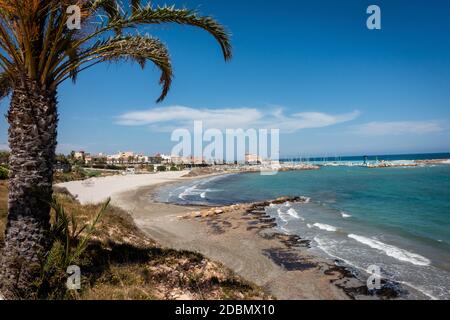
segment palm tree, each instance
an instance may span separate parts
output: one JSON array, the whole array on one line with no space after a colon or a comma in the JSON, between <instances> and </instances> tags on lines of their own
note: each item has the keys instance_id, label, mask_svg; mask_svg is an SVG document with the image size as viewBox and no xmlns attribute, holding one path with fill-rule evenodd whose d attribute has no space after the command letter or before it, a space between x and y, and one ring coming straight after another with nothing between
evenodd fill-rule
<instances>
[{"instance_id":1,"label":"palm tree","mask_svg":"<svg viewBox=\"0 0 450 320\"><path fill-rule=\"evenodd\" d=\"M211 17L200 16L195 11L166 6L156 7L138 0L130 0L128 8L122 9L118 0L0 0L0 98L12 95L7 117L9 123L10 167L8 219L0 271L0 290L7 297L29 298L33 295L30 284L39 270L39 264L49 247L48 239L50 202L52 195L52 177L57 135L57 88L65 80L76 80L78 73L102 62L135 61L143 68L149 60L161 71L160 83L163 89L158 102L165 98L171 85L173 73L168 51L164 44L154 37L139 34L138 27L144 25L171 23L194 26L209 32L220 44L225 60L231 59L231 48L229 35L224 28ZM81 9L81 29L70 30L67 23L72 13L68 7L75 4Z\"/></svg>"}]
</instances>

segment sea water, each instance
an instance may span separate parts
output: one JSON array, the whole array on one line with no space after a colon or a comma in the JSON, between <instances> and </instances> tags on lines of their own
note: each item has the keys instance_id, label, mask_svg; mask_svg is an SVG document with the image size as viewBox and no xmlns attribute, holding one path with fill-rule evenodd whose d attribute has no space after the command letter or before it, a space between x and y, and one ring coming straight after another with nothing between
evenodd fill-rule
<instances>
[{"instance_id":1,"label":"sea water","mask_svg":"<svg viewBox=\"0 0 450 320\"><path fill-rule=\"evenodd\" d=\"M312 241L312 250L319 254L338 259L359 270L365 270L373 264L381 268L383 277L403 284L405 288L421 294L410 296L414 298L450 299L450 165L433 165L431 166L391 168L370 168L350 166L323 167L319 170L280 172L273 176L266 176L256 173L236 174L202 179L161 189L158 194L159 200L168 202L219 205L271 199L281 196L306 196L311 200L301 204L289 203L267 207L267 213L276 218L281 231L299 235Z\"/></svg>"}]
</instances>

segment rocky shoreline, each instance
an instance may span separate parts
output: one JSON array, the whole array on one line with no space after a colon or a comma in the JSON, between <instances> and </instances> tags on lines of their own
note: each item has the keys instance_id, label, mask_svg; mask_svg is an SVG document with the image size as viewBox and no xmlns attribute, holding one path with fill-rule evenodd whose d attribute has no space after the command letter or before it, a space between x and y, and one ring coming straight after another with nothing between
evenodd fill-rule
<instances>
[{"instance_id":1,"label":"rocky shoreline","mask_svg":"<svg viewBox=\"0 0 450 320\"><path fill-rule=\"evenodd\" d=\"M280 299L400 299L407 298L408 294L398 283L382 281L382 289L375 291L368 290L365 281L366 275L345 265L344 261L322 258L312 251L309 239L304 239L300 236L285 234L277 229L276 219L266 214L265 207L288 202L305 202L309 200L304 197L284 197L272 200L217 207L205 205L181 205L157 202L152 195L164 184L170 185L185 180L202 178L209 176L246 172L228 172L218 171L210 172L213 168L199 168L193 176L185 177L181 172L180 177L146 181L148 185L113 194L113 203L130 213L141 230L145 232L163 246L170 248L195 251L223 264L244 278L266 289L269 294ZM100 184L96 183L95 188L101 188ZM94 190L83 190L91 194Z\"/></svg>"},{"instance_id":2,"label":"rocky shoreline","mask_svg":"<svg viewBox=\"0 0 450 320\"><path fill-rule=\"evenodd\" d=\"M276 229L277 225L276 219L267 214L265 208L271 205L283 204L287 202L294 203L304 203L310 200L305 197L281 197L276 199L258 202L218 207L209 207L194 211L178 217L182 219L194 219L206 224L210 228L211 234L224 234L228 228L232 228L232 223L223 217L227 215L239 215L247 230L256 232L262 239L278 242L282 246L264 249L262 253L273 262L288 271L303 271L315 268L320 270L325 275L332 276L331 283L345 292L350 299L398 299L405 295L406 291L397 283L382 280L380 290L369 290L367 286L362 279L359 272L345 265L343 261L336 259L332 261L324 261L304 254L310 247L311 240L304 239L299 236L280 232Z\"/></svg>"},{"instance_id":3,"label":"rocky shoreline","mask_svg":"<svg viewBox=\"0 0 450 320\"><path fill-rule=\"evenodd\" d=\"M201 167L195 168L182 177L201 177L205 175L216 174L247 173L279 171L277 172L292 171L319 170L324 166L330 166L330 164L320 164L320 165L308 163L281 163L278 165L273 167L265 165L221 165ZM433 159L431 160L414 160L401 162L397 160L393 161L389 161L383 160L376 163L365 164L361 162L358 166L369 168L385 168L408 167L414 167L432 165L450 165L450 159ZM335 166L338 164L334 163L332 164Z\"/></svg>"},{"instance_id":4,"label":"rocky shoreline","mask_svg":"<svg viewBox=\"0 0 450 320\"><path fill-rule=\"evenodd\" d=\"M306 164L281 164L275 167L255 165L229 165L211 166L195 168L182 177L202 177L206 175L217 174L249 173L278 171L279 172L289 171L308 170L319 170L320 166L304 163Z\"/></svg>"}]
</instances>

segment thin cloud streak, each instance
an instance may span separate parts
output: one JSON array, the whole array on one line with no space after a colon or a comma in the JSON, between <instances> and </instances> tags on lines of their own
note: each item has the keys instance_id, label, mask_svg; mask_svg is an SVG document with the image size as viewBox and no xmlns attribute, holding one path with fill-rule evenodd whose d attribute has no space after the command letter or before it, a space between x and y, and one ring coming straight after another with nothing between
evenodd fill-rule
<instances>
[{"instance_id":1,"label":"thin cloud streak","mask_svg":"<svg viewBox=\"0 0 450 320\"><path fill-rule=\"evenodd\" d=\"M359 125L354 127L354 133L362 135L374 136L395 135L415 134L420 135L441 132L445 130L440 121L432 121L404 121L382 122L371 122Z\"/></svg>"},{"instance_id":2,"label":"thin cloud streak","mask_svg":"<svg viewBox=\"0 0 450 320\"><path fill-rule=\"evenodd\" d=\"M177 128L184 128L191 127L194 121L202 121L205 128L232 129L240 128L244 129L253 128L257 129L262 128L275 128L279 129L283 132L294 132L298 130L310 128L320 128L338 124L354 120L361 114L357 111L344 114L335 115L318 112L308 112L296 113L286 116L281 108L265 111L254 108L246 108L200 109L182 106L170 106L142 111L128 112L123 114L118 117L116 123L120 125L129 126L147 126L151 129L157 131L170 131Z\"/></svg>"}]
</instances>

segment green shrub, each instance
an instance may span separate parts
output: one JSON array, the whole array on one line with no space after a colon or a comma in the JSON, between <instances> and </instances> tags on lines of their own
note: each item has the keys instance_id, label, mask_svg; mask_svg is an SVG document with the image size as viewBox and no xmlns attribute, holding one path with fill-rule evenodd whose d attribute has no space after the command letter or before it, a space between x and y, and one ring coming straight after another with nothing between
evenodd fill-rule
<instances>
[{"instance_id":1,"label":"green shrub","mask_svg":"<svg viewBox=\"0 0 450 320\"><path fill-rule=\"evenodd\" d=\"M179 171L178 167L174 166L171 166L170 171Z\"/></svg>"},{"instance_id":2,"label":"green shrub","mask_svg":"<svg viewBox=\"0 0 450 320\"><path fill-rule=\"evenodd\" d=\"M113 170L119 170L123 169L122 167L111 164L110 164L106 166L106 169Z\"/></svg>"},{"instance_id":3,"label":"green shrub","mask_svg":"<svg viewBox=\"0 0 450 320\"><path fill-rule=\"evenodd\" d=\"M93 170L88 170L84 169L84 173L86 177L90 178L94 177L98 177L101 176L101 172Z\"/></svg>"},{"instance_id":4,"label":"green shrub","mask_svg":"<svg viewBox=\"0 0 450 320\"><path fill-rule=\"evenodd\" d=\"M66 294L65 281L67 277L66 271L69 265L82 264L83 255L86 250L98 223L109 206L110 200L109 198L102 206L91 222L80 226L79 222L73 213L68 214L61 203L60 203L55 196L51 205L54 214L52 217L50 233L50 239L52 243L51 248L47 255L43 259L41 267L41 277L37 279L35 284L38 288L41 296L52 298L60 298Z\"/></svg>"},{"instance_id":5,"label":"green shrub","mask_svg":"<svg viewBox=\"0 0 450 320\"><path fill-rule=\"evenodd\" d=\"M166 171L166 167L164 166L158 166L157 169L157 171Z\"/></svg>"},{"instance_id":6,"label":"green shrub","mask_svg":"<svg viewBox=\"0 0 450 320\"><path fill-rule=\"evenodd\" d=\"M64 245L63 266L65 268L73 263L77 262L77 260L83 253L86 249L88 241L90 240L97 225L110 203L110 198L106 201L96 215L91 223L85 224L81 227L79 227L78 222L73 213L69 216L65 211L63 206L54 198L52 205L52 207L55 213L55 217L51 227L51 234L54 239L54 243L59 241Z\"/></svg>"},{"instance_id":7,"label":"green shrub","mask_svg":"<svg viewBox=\"0 0 450 320\"><path fill-rule=\"evenodd\" d=\"M7 164L9 160L10 153L7 151L0 151L0 164Z\"/></svg>"},{"instance_id":8,"label":"green shrub","mask_svg":"<svg viewBox=\"0 0 450 320\"><path fill-rule=\"evenodd\" d=\"M9 175L9 170L1 166L0 167L0 180L4 180L8 179Z\"/></svg>"}]
</instances>

